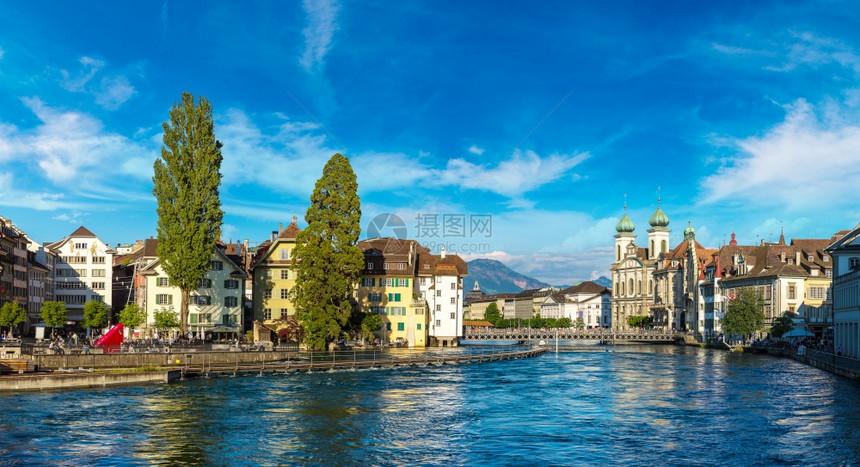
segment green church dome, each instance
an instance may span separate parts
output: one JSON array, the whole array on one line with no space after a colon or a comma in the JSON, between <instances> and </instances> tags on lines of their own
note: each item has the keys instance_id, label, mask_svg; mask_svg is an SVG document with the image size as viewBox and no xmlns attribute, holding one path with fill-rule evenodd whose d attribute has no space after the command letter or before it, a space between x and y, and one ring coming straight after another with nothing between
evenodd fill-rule
<instances>
[{"instance_id":1,"label":"green church dome","mask_svg":"<svg viewBox=\"0 0 860 467\"><path fill-rule=\"evenodd\" d=\"M667 228L670 222L668 218L662 210L658 204L658 207L654 214L649 218L649 224L654 228Z\"/></svg>"},{"instance_id":2,"label":"green church dome","mask_svg":"<svg viewBox=\"0 0 860 467\"><path fill-rule=\"evenodd\" d=\"M616 225L616 231L619 233L632 233L635 228L633 222L629 218L626 213L623 216Z\"/></svg>"},{"instance_id":3,"label":"green church dome","mask_svg":"<svg viewBox=\"0 0 860 467\"><path fill-rule=\"evenodd\" d=\"M688 221L688 226L685 228L684 233L685 238L687 238L691 236L695 233L694 229Z\"/></svg>"}]
</instances>

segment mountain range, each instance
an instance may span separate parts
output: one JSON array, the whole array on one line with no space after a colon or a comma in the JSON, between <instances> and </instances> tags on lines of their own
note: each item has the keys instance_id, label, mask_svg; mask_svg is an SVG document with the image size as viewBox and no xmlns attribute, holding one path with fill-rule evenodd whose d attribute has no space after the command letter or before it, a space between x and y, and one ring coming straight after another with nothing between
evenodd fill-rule
<instances>
[{"instance_id":1,"label":"mountain range","mask_svg":"<svg viewBox=\"0 0 860 467\"><path fill-rule=\"evenodd\" d=\"M471 291L477 279L480 289L487 294L510 293L517 293L527 289L543 288L551 285L513 270L500 261L489 259L477 259L467 262L469 273L464 279L464 291ZM611 286L611 280L602 276L592 281L607 288ZM561 284L558 288L566 288L567 286Z\"/></svg>"}]
</instances>

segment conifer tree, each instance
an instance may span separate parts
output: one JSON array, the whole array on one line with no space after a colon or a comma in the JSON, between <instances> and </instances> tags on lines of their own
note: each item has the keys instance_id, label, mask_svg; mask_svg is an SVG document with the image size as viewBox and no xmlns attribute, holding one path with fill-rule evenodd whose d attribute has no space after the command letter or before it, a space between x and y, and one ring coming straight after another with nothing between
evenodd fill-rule
<instances>
[{"instance_id":1,"label":"conifer tree","mask_svg":"<svg viewBox=\"0 0 860 467\"><path fill-rule=\"evenodd\" d=\"M292 292L297 311L297 316L303 327L305 341L310 349L324 350L327 343L337 340L351 313L353 305L352 296L364 264L363 254L357 246L360 230L360 202L357 192L357 181L348 159L340 154L335 154L324 167L322 176L316 183L305 218L308 226L297 235L297 244L292 253L297 275L296 285Z\"/></svg>"},{"instance_id":2,"label":"conifer tree","mask_svg":"<svg viewBox=\"0 0 860 467\"><path fill-rule=\"evenodd\" d=\"M164 133L161 157L154 163L153 192L157 200L158 225L158 253L161 263L171 282L181 289L180 324L182 336L187 335L190 291L197 289L211 267L211 262L218 231L223 217L219 195L222 143L215 138L212 112L208 99L199 96L196 106L192 94L186 92L182 94L182 102L174 104L169 113L169 121L162 124Z\"/></svg>"}]
</instances>

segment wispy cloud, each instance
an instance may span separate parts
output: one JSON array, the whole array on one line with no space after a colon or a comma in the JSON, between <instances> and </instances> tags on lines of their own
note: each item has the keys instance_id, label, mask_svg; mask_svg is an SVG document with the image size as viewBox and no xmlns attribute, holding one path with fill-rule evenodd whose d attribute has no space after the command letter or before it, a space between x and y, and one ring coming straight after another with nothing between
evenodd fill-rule
<instances>
[{"instance_id":1,"label":"wispy cloud","mask_svg":"<svg viewBox=\"0 0 860 467\"><path fill-rule=\"evenodd\" d=\"M0 159L6 170L21 169L33 181L38 178L57 187L62 193L91 199L126 200L142 197L135 194L135 189L151 177L151 167L156 155L155 147L149 148L119 134L106 130L101 121L85 113L74 111L66 111L50 107L37 97L21 99L25 106L33 112L41 123L35 127L23 130L9 124L0 123ZM42 193L32 195L35 202L44 209L54 209L68 205L63 200L64 195L51 195Z\"/></svg>"},{"instance_id":2,"label":"wispy cloud","mask_svg":"<svg viewBox=\"0 0 860 467\"><path fill-rule=\"evenodd\" d=\"M471 145L468 149L469 152L476 155L482 155L485 151L486 150L475 145Z\"/></svg>"},{"instance_id":3,"label":"wispy cloud","mask_svg":"<svg viewBox=\"0 0 860 467\"><path fill-rule=\"evenodd\" d=\"M67 70L61 70L62 79L60 83L61 87L71 92L88 94L94 96L96 104L108 110L115 110L132 97L136 92L134 87L124 75L113 75L103 76L97 83L93 83L95 77L107 64L103 61L95 58L83 56L78 60L82 68L76 72L71 72Z\"/></svg>"},{"instance_id":4,"label":"wispy cloud","mask_svg":"<svg viewBox=\"0 0 860 467\"><path fill-rule=\"evenodd\" d=\"M359 179L359 185L363 191L383 191L419 185L431 188L454 187L495 193L513 199L517 207L530 206L531 202L521 199L525 194L568 175L571 169L588 158L589 153L558 154L542 157L532 151L516 150L511 156L496 163L477 164L461 159L449 159L443 168L425 163L425 157L408 155L403 153L371 151L350 155L351 163ZM309 194L325 163L335 152L344 151L329 145L326 137L317 124L292 120L283 115L277 115L278 119L267 128L261 128L243 110L231 109L218 118L218 137L224 144L224 183L230 185L255 183L273 190L304 196ZM391 170L396 167L398 177L390 177ZM261 170L249 170L249 167L265 167Z\"/></svg>"},{"instance_id":5,"label":"wispy cloud","mask_svg":"<svg viewBox=\"0 0 860 467\"><path fill-rule=\"evenodd\" d=\"M860 158L857 153L860 142L860 126L831 118L831 122L823 121L803 98L788 106L785 120L763 135L741 139L727 140L739 153L701 182L704 203L752 203L759 206L783 206L792 210L801 210L828 203L838 206L850 205L854 200L844 194L856 192L856 180L860 179Z\"/></svg>"},{"instance_id":6,"label":"wispy cloud","mask_svg":"<svg viewBox=\"0 0 860 467\"><path fill-rule=\"evenodd\" d=\"M324 66L324 58L331 47L334 34L339 28L336 21L339 8L338 2L331 0L303 0L302 5L307 15L307 25L303 31L305 46L300 62L301 66L309 73L316 72Z\"/></svg>"},{"instance_id":7,"label":"wispy cloud","mask_svg":"<svg viewBox=\"0 0 860 467\"><path fill-rule=\"evenodd\" d=\"M0 47L0 60L2 60L4 55L4 51L2 47Z\"/></svg>"}]
</instances>

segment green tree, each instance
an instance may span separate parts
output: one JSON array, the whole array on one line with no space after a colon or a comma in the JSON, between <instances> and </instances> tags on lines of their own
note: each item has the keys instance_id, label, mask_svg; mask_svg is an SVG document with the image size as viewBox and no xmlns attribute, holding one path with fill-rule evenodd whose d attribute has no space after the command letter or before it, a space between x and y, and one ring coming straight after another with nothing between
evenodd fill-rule
<instances>
[{"instance_id":1,"label":"green tree","mask_svg":"<svg viewBox=\"0 0 860 467\"><path fill-rule=\"evenodd\" d=\"M20 306L17 301L11 301L4 304L0 309L0 328L5 327L9 327L9 331L11 332L13 328L21 324L26 318L26 312L23 307Z\"/></svg>"},{"instance_id":2,"label":"green tree","mask_svg":"<svg viewBox=\"0 0 860 467\"><path fill-rule=\"evenodd\" d=\"M305 329L304 339L309 348L319 350L325 349L327 343L338 338L351 313L353 304L350 300L364 264L364 257L357 245L360 232L360 219L361 213L356 178L348 159L340 154L335 154L324 167L322 176L316 183L305 218L308 226L297 235L297 243L292 252L292 258L297 274L296 285L291 292L297 311L297 316Z\"/></svg>"},{"instance_id":3,"label":"green tree","mask_svg":"<svg viewBox=\"0 0 860 467\"><path fill-rule=\"evenodd\" d=\"M780 338L787 333L794 329L794 323L791 317L790 313L786 312L781 317L774 319L774 321L770 332L772 336L776 338Z\"/></svg>"},{"instance_id":4,"label":"green tree","mask_svg":"<svg viewBox=\"0 0 860 467\"><path fill-rule=\"evenodd\" d=\"M91 329L104 326L107 322L107 312L109 311L109 307L100 301L94 300L89 300L84 306L83 312L84 318L81 324L88 329L88 337L91 337Z\"/></svg>"},{"instance_id":5,"label":"green tree","mask_svg":"<svg viewBox=\"0 0 860 467\"><path fill-rule=\"evenodd\" d=\"M191 291L197 289L210 268L218 230L223 218L219 194L221 178L220 168L222 163L221 142L215 139L212 111L208 99L199 96L196 106L192 94L185 92L181 96L182 102L174 104L169 113L169 121L162 124L164 133L161 157L154 163L153 192L157 201L157 211L158 255L171 283L181 289L180 324L182 336L187 335L189 295Z\"/></svg>"},{"instance_id":6,"label":"green tree","mask_svg":"<svg viewBox=\"0 0 860 467\"><path fill-rule=\"evenodd\" d=\"M584 329L585 327L585 323L582 317L578 317L573 324L574 328L580 331Z\"/></svg>"},{"instance_id":7,"label":"green tree","mask_svg":"<svg viewBox=\"0 0 860 467\"><path fill-rule=\"evenodd\" d=\"M723 321L723 328L726 334L742 336L745 340L755 332L761 328L764 321L763 308L763 299L761 291L752 287L743 287L738 290L736 297L729 302Z\"/></svg>"},{"instance_id":8,"label":"green tree","mask_svg":"<svg viewBox=\"0 0 860 467\"><path fill-rule=\"evenodd\" d=\"M41 308L41 318L47 326L52 328L52 338L54 334L54 328L59 327L64 325L67 319L67 311L63 302L59 301L46 301Z\"/></svg>"},{"instance_id":9,"label":"green tree","mask_svg":"<svg viewBox=\"0 0 860 467\"><path fill-rule=\"evenodd\" d=\"M498 328L499 323L503 318L501 313L496 303L494 302L488 305L485 311L485 319Z\"/></svg>"},{"instance_id":10,"label":"green tree","mask_svg":"<svg viewBox=\"0 0 860 467\"><path fill-rule=\"evenodd\" d=\"M145 310L135 303L129 303L119 312L119 322L123 324L126 327L133 329L139 326L145 322L146 316Z\"/></svg>"},{"instance_id":11,"label":"green tree","mask_svg":"<svg viewBox=\"0 0 860 467\"><path fill-rule=\"evenodd\" d=\"M630 316L627 320L627 324L632 327L639 328L645 328L651 326L653 320L651 316Z\"/></svg>"},{"instance_id":12,"label":"green tree","mask_svg":"<svg viewBox=\"0 0 860 467\"><path fill-rule=\"evenodd\" d=\"M172 306L169 308L162 308L156 311L154 317L154 326L158 329L163 331L169 329L180 327L180 323Z\"/></svg>"},{"instance_id":13,"label":"green tree","mask_svg":"<svg viewBox=\"0 0 860 467\"><path fill-rule=\"evenodd\" d=\"M363 332L364 338L372 340L375 332L380 330L383 324L383 321L381 315L374 313L368 313L362 321L361 327Z\"/></svg>"}]
</instances>

